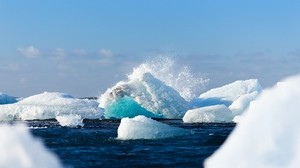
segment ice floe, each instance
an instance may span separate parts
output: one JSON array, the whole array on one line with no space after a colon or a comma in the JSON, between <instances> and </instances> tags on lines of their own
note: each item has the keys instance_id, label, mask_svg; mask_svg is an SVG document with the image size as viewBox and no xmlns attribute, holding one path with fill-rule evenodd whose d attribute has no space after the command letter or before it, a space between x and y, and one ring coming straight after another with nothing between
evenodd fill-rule
<instances>
[{"instance_id":1,"label":"ice floe","mask_svg":"<svg viewBox=\"0 0 300 168\"><path fill-rule=\"evenodd\" d=\"M250 79L248 80L239 80L229 84L223 86L218 88L214 88L200 95L199 98L196 98L189 102L189 108L192 109L196 108L203 107L218 105L224 105L229 108L229 109L232 113L232 117L239 116L237 115L242 115L244 111L248 108L251 102L252 101L256 99L262 91L262 89L257 79ZM223 119L226 120L227 122L227 119ZM216 114L218 113L213 113Z\"/></svg>"},{"instance_id":2,"label":"ice floe","mask_svg":"<svg viewBox=\"0 0 300 168\"><path fill-rule=\"evenodd\" d=\"M70 115L65 115L57 116L56 119L59 123L61 126L70 127L76 127L80 126L82 127L84 126L82 117L79 115L78 114L74 115L68 114Z\"/></svg>"},{"instance_id":3,"label":"ice floe","mask_svg":"<svg viewBox=\"0 0 300 168\"><path fill-rule=\"evenodd\" d=\"M189 110L186 112L183 118L183 121L186 123L194 123L213 122L232 122L233 116L232 117L232 112L224 105L215 105L213 106L209 106L195 109Z\"/></svg>"},{"instance_id":4,"label":"ice floe","mask_svg":"<svg viewBox=\"0 0 300 168\"><path fill-rule=\"evenodd\" d=\"M181 128L173 127L168 125L143 116L137 116L133 118L124 118L122 119L118 129L118 139L124 140L137 139L156 139L167 138L177 136L189 135L193 132Z\"/></svg>"},{"instance_id":5,"label":"ice floe","mask_svg":"<svg viewBox=\"0 0 300 168\"><path fill-rule=\"evenodd\" d=\"M70 95L64 93L50 92L46 92L31 96L13 104L1 105L0 108L0 120L26 120L41 119L45 119L56 118L57 116L73 114L71 115L79 115L83 118L87 118L91 119L100 118L103 114L103 110L97 106L100 104L94 100L80 99L74 98Z\"/></svg>"}]
</instances>

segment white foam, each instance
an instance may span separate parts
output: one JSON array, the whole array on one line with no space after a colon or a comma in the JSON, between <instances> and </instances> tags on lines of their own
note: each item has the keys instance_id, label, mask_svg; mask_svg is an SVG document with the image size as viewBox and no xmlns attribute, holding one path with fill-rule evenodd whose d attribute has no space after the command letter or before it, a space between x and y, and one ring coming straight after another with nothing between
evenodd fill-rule
<instances>
[{"instance_id":1,"label":"white foam","mask_svg":"<svg viewBox=\"0 0 300 168\"><path fill-rule=\"evenodd\" d=\"M238 168L267 168L293 168L300 167L300 129L300 115L299 111L300 107L300 76L296 76L287 79L270 89L265 90L256 100L251 103L249 109L244 114L241 122L237 126L232 133L218 151L215 152L210 158L205 161L205 168L221 168L225 167Z\"/></svg>"},{"instance_id":2,"label":"white foam","mask_svg":"<svg viewBox=\"0 0 300 168\"><path fill-rule=\"evenodd\" d=\"M94 100L78 99L74 98L70 95L64 93L50 92L45 92L40 94L34 95L24 99L14 104L9 104L0 106L0 110L1 112L0 116L0 120L26 120L41 119L45 119L56 118L56 116L73 114L75 115L79 115L83 118L88 118L92 119L99 118L104 114L101 108L98 108L99 103Z\"/></svg>"},{"instance_id":3,"label":"white foam","mask_svg":"<svg viewBox=\"0 0 300 168\"><path fill-rule=\"evenodd\" d=\"M137 117L130 119L132 118L124 118L122 119L118 129L118 139L124 140L135 139L155 139L166 138L170 137L187 135L191 134L191 132L187 130L180 128L173 127L159 122L143 116L137 116Z\"/></svg>"},{"instance_id":4,"label":"white foam","mask_svg":"<svg viewBox=\"0 0 300 168\"><path fill-rule=\"evenodd\" d=\"M60 116L57 116L56 119L59 123L61 126L72 127L76 127L80 126L82 127L84 126L82 117L79 115L64 115Z\"/></svg>"},{"instance_id":5,"label":"white foam","mask_svg":"<svg viewBox=\"0 0 300 168\"><path fill-rule=\"evenodd\" d=\"M153 114L147 117L175 118L182 118L185 112L188 108L187 103L184 98L181 97L177 91L170 87L166 85L161 81L155 78L149 73L144 73L133 77L129 77L128 81L123 81L118 83L113 87L105 92L100 98L100 107L105 108L105 116L119 118L126 117L126 114L118 114L121 113L134 113L129 116L145 115L137 112L142 110L139 110L137 108L131 109L132 105L127 108L125 104L129 102L127 101L122 104L117 104L118 100L124 100L124 98L129 97L132 99L149 113ZM113 107L110 106L114 103Z\"/></svg>"},{"instance_id":6,"label":"white foam","mask_svg":"<svg viewBox=\"0 0 300 168\"><path fill-rule=\"evenodd\" d=\"M11 168L21 167L28 168L39 168L43 167L48 168L55 168L62 167L61 163L56 156L47 150L41 141L35 138L30 134L29 129L22 125L12 125L14 126L6 125L0 125L0 132L1 136L0 141L0 167Z\"/></svg>"},{"instance_id":7,"label":"white foam","mask_svg":"<svg viewBox=\"0 0 300 168\"><path fill-rule=\"evenodd\" d=\"M186 123L194 123L213 122L231 122L233 118L232 113L225 105L217 105L213 106L208 106L206 107L189 110L186 113L183 118L183 121Z\"/></svg>"}]
</instances>

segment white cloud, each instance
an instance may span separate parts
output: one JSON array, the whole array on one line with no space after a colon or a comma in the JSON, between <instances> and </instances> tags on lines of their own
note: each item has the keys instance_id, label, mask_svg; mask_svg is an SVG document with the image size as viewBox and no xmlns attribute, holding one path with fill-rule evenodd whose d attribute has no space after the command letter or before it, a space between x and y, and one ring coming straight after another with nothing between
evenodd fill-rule
<instances>
[{"instance_id":1,"label":"white cloud","mask_svg":"<svg viewBox=\"0 0 300 168\"><path fill-rule=\"evenodd\" d=\"M54 51L52 53L55 58L60 59L61 59L67 56L67 54L65 50L61 48L58 48L54 49Z\"/></svg>"},{"instance_id":2,"label":"white cloud","mask_svg":"<svg viewBox=\"0 0 300 168\"><path fill-rule=\"evenodd\" d=\"M83 49L75 49L74 48L73 53L79 56L86 56L87 54L87 52Z\"/></svg>"},{"instance_id":3,"label":"white cloud","mask_svg":"<svg viewBox=\"0 0 300 168\"><path fill-rule=\"evenodd\" d=\"M100 49L99 52L100 56L107 57L112 57L113 56L113 52L111 50L105 49Z\"/></svg>"},{"instance_id":4,"label":"white cloud","mask_svg":"<svg viewBox=\"0 0 300 168\"><path fill-rule=\"evenodd\" d=\"M9 64L2 66L1 67L2 70L11 71L17 71L21 69L21 65L16 63L13 63Z\"/></svg>"},{"instance_id":5,"label":"white cloud","mask_svg":"<svg viewBox=\"0 0 300 168\"><path fill-rule=\"evenodd\" d=\"M39 49L36 48L32 46L30 46L26 48L18 48L18 51L23 55L28 58L35 58L40 56L40 52Z\"/></svg>"}]
</instances>

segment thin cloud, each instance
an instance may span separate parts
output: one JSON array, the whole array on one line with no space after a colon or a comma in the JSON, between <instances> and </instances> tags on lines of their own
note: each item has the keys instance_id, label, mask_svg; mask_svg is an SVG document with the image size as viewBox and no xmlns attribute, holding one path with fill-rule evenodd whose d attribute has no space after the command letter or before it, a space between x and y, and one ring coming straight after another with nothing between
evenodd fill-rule
<instances>
[{"instance_id":1,"label":"thin cloud","mask_svg":"<svg viewBox=\"0 0 300 168\"><path fill-rule=\"evenodd\" d=\"M26 48L18 48L17 50L24 56L28 58L36 58L40 56L40 52L39 49L36 48L32 46L30 46Z\"/></svg>"},{"instance_id":2,"label":"thin cloud","mask_svg":"<svg viewBox=\"0 0 300 168\"><path fill-rule=\"evenodd\" d=\"M113 56L113 52L111 50L105 49L100 49L99 51L99 55L105 57L112 57Z\"/></svg>"},{"instance_id":3,"label":"thin cloud","mask_svg":"<svg viewBox=\"0 0 300 168\"><path fill-rule=\"evenodd\" d=\"M86 56L87 54L87 52L83 49L74 49L73 52L75 55L82 56Z\"/></svg>"},{"instance_id":4,"label":"thin cloud","mask_svg":"<svg viewBox=\"0 0 300 168\"><path fill-rule=\"evenodd\" d=\"M4 65L0 67L0 69L7 71L17 71L21 69L21 65L16 63L12 63L10 64Z\"/></svg>"},{"instance_id":5,"label":"thin cloud","mask_svg":"<svg viewBox=\"0 0 300 168\"><path fill-rule=\"evenodd\" d=\"M53 50L55 51L52 52L53 57L55 57L57 59L62 59L66 57L67 56L67 52L63 49L61 48L57 48Z\"/></svg>"}]
</instances>

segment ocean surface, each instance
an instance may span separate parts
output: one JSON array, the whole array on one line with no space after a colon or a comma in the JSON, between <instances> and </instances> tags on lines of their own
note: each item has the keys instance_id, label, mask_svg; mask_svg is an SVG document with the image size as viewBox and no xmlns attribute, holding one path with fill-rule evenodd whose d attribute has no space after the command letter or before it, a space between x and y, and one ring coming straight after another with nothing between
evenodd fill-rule
<instances>
[{"instance_id":1,"label":"ocean surface","mask_svg":"<svg viewBox=\"0 0 300 168\"><path fill-rule=\"evenodd\" d=\"M116 140L118 127L121 120L83 120L84 127L72 128L60 126L58 122L54 119L49 120L35 120L26 122L34 136L42 139L45 145L59 157L65 167L141 167L203 167L203 163L204 159L211 155L225 140L236 125L232 123L214 123L188 124L182 123L182 120L158 120L169 125L183 128L194 131L194 135L176 137L163 139L149 140Z\"/></svg>"}]
</instances>

